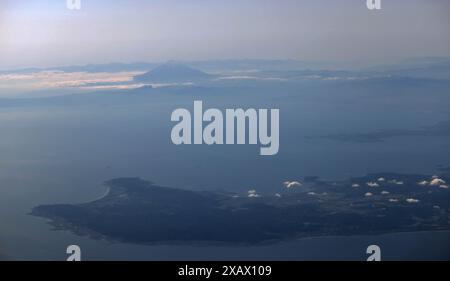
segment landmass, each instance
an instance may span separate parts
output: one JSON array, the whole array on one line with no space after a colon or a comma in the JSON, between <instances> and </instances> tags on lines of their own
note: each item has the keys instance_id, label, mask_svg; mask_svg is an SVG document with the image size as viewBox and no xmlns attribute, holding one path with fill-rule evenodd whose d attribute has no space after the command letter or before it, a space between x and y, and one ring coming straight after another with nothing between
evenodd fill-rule
<instances>
[{"instance_id":1,"label":"landmass","mask_svg":"<svg viewBox=\"0 0 450 281\"><path fill-rule=\"evenodd\" d=\"M381 130L373 132L366 133L346 134L333 134L321 136L320 138L330 139L333 140L351 142L367 143L378 142L382 142L389 138L398 137L416 137L414 136L423 137L450 137L450 121L442 121L432 126L425 127L418 129L399 129Z\"/></svg>"},{"instance_id":2,"label":"landmass","mask_svg":"<svg viewBox=\"0 0 450 281\"><path fill-rule=\"evenodd\" d=\"M117 178L105 182L109 189L108 193L98 200L81 204L62 204L37 206L32 211L32 215L46 218L57 229L69 230L79 235L86 235L93 238L140 244L208 242L242 244L256 244L303 237L338 235L358 235L413 231L450 230L450 191L447 184L450 180L448 169L442 169L439 175L415 175L388 173L379 173L337 181L325 181L315 177L307 177L300 181L287 181L283 183L272 192L260 193L256 190L250 190L243 194L214 191L194 191L175 188L163 187L139 178Z\"/></svg>"}]
</instances>

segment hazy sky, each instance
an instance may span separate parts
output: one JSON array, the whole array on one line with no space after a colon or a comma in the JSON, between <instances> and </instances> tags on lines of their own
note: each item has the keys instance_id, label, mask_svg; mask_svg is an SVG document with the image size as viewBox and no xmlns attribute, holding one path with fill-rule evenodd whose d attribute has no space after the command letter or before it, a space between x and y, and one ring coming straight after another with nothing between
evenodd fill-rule
<instances>
[{"instance_id":1,"label":"hazy sky","mask_svg":"<svg viewBox=\"0 0 450 281\"><path fill-rule=\"evenodd\" d=\"M306 1L276 0L271 1L253 0L173 0L82 0L82 10L74 11L66 9L66 0L0 0L0 69L23 67L38 67L95 63L146 61L222 59L233 58L287 58L313 60L389 61L408 57L433 56L450 56L450 0L382 0L382 11L369 11L366 7L366 0L310 0Z\"/></svg>"}]
</instances>

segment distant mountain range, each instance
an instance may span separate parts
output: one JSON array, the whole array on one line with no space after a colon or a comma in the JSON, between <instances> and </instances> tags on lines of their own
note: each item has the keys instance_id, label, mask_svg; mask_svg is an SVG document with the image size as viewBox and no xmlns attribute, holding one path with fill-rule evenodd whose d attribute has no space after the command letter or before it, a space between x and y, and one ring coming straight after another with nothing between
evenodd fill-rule
<instances>
[{"instance_id":1,"label":"distant mountain range","mask_svg":"<svg viewBox=\"0 0 450 281\"><path fill-rule=\"evenodd\" d=\"M184 82L206 81L214 76L201 71L182 64L170 62L159 66L150 71L143 74L135 76L134 80L138 82L152 82L161 83Z\"/></svg>"},{"instance_id":2,"label":"distant mountain range","mask_svg":"<svg viewBox=\"0 0 450 281\"><path fill-rule=\"evenodd\" d=\"M238 70L244 71L263 70L291 70L314 69L347 69L343 66L338 67L332 63L294 60L281 60L259 59L229 59L227 60L218 60L188 61L178 62L176 63L188 65L194 68L209 72L230 72ZM34 67L17 69L1 70L0 74L5 73L29 73L43 71L85 72L108 72L131 71L148 71L160 65L162 62L134 62L132 63L115 63L99 64L73 65L56 67L38 68ZM172 60L171 64L175 64Z\"/></svg>"},{"instance_id":3,"label":"distant mountain range","mask_svg":"<svg viewBox=\"0 0 450 281\"><path fill-rule=\"evenodd\" d=\"M118 63L98 64L76 65L65 66L44 68L24 68L12 70L8 70L0 71L0 74L15 73L20 73L24 74L27 73L31 73L43 71L52 71L75 72L90 72L94 73L99 72L114 72L137 71L146 71L155 67L159 64L156 63L137 62L135 63Z\"/></svg>"},{"instance_id":4,"label":"distant mountain range","mask_svg":"<svg viewBox=\"0 0 450 281\"><path fill-rule=\"evenodd\" d=\"M430 57L432 58L419 58L406 60L391 64L383 64L366 67L355 67L343 63L303 61L297 60L267 60L251 59L190 61L176 62L169 62L165 64L144 62L124 63L95 64L42 68L26 68L0 71L0 74L25 73L34 73L42 71L87 72L91 73L102 72L127 72L131 71L148 72L136 77L134 81L145 82L185 82L212 79L212 74L229 75L246 75L251 76L260 75L265 76L270 75L288 77L310 75L318 75L326 77L385 77L389 76L440 79L450 79L450 58Z\"/></svg>"}]
</instances>

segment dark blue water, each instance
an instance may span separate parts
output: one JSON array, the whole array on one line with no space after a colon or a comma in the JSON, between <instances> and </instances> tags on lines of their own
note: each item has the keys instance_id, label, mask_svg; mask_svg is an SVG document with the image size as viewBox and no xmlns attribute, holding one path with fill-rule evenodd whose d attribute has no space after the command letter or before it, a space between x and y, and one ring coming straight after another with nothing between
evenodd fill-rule
<instances>
[{"instance_id":1,"label":"dark blue water","mask_svg":"<svg viewBox=\"0 0 450 281\"><path fill-rule=\"evenodd\" d=\"M314 175L329 179L337 179L377 172L421 173L428 174L435 172L438 164L450 166L450 138L437 136L396 137L373 143L344 142L321 138L317 136L338 133L363 133L386 129L416 129L450 119L449 100L442 92L410 89L409 96L399 95L390 96L385 92L370 89L351 90L339 85L270 85L266 87L248 87L212 89L196 89L163 93L137 93L127 96L98 97L64 102L51 100L35 105L0 106L0 230L0 255L13 259L63 259L66 245L80 243L88 258L97 259L360 259L365 258L365 248L370 244L379 243L387 259L449 259L449 233L408 233L363 237L337 237L305 239L261 247L233 247L141 246L116 244L79 237L64 231L53 231L45 220L27 215L34 206L49 203L73 203L93 200L106 192L101 182L115 177L138 176L164 185L187 189L244 191L251 188L264 191L282 188L282 182ZM205 146L176 146L171 143L170 132L173 125L170 121L170 112L179 107L192 108L194 100L203 100L204 108L280 108L280 150L278 156L259 156L259 146L242 145Z\"/></svg>"}]
</instances>

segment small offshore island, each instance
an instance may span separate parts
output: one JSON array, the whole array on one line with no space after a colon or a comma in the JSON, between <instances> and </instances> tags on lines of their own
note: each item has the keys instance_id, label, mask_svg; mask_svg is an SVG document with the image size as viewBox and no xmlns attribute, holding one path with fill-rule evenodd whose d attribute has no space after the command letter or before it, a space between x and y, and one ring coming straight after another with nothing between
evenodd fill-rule
<instances>
[{"instance_id":1,"label":"small offshore island","mask_svg":"<svg viewBox=\"0 0 450 281\"><path fill-rule=\"evenodd\" d=\"M449 169L441 171L440 175L411 175L387 173L371 174L361 177L334 182L323 181L315 177L306 177L303 182L294 181L286 183L271 194L260 194L255 190L250 190L245 194L191 191L173 188L162 187L138 178L119 178L110 180L105 183L109 188L109 192L102 198L92 202L80 204L41 205L33 209L32 215L47 218L56 229L69 230L79 235L86 235L93 238L140 244L163 243L212 243L255 244L271 242L293 238L319 236L381 234L385 233L442 230L450 230L450 208Z\"/></svg>"}]
</instances>

